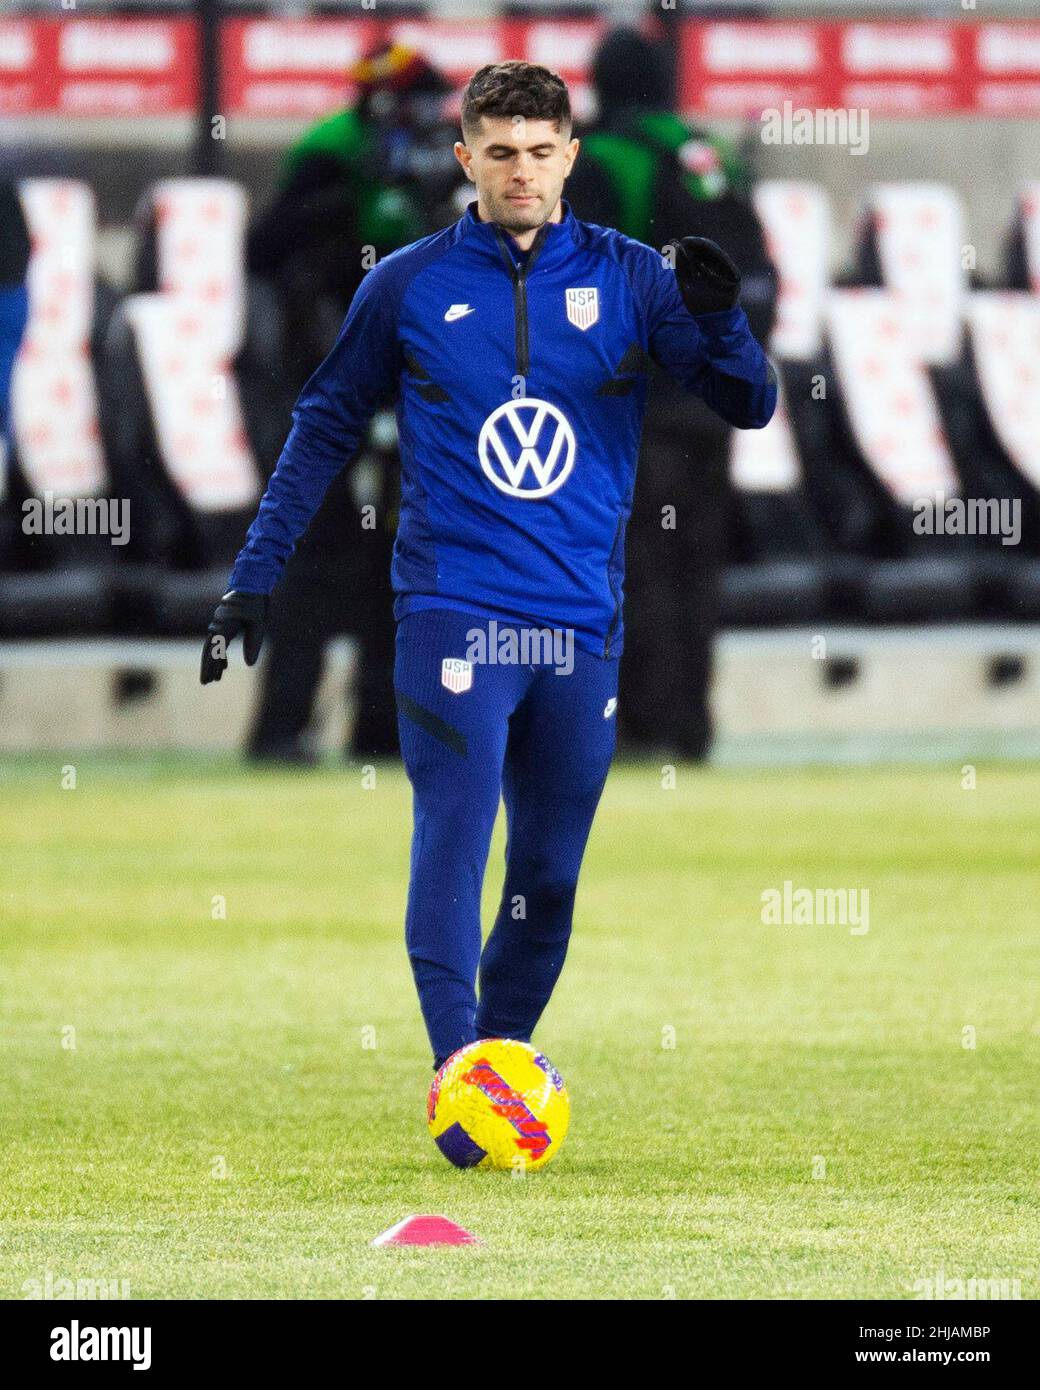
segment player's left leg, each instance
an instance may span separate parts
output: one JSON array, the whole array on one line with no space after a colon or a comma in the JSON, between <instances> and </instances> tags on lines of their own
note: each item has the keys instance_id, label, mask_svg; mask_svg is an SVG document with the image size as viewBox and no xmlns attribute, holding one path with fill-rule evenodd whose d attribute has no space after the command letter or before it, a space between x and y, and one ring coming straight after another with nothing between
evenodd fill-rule
<instances>
[{"instance_id":1,"label":"player's left leg","mask_svg":"<svg viewBox=\"0 0 1040 1390\"><path fill-rule=\"evenodd\" d=\"M551 666L541 668L512 718L503 773L503 792L507 814L506 876L500 908L481 957L479 1001L476 1018L477 1036L503 1036L528 1041L548 1001L563 965L570 936L576 888L583 855L615 746L618 662L576 650L574 671L558 675Z\"/></svg>"}]
</instances>

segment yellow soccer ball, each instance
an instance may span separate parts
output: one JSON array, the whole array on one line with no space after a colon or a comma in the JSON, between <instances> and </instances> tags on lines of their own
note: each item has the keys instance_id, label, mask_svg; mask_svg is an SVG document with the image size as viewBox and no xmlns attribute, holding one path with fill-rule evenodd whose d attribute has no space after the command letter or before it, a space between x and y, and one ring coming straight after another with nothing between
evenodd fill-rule
<instances>
[{"instance_id":1,"label":"yellow soccer ball","mask_svg":"<svg viewBox=\"0 0 1040 1390\"><path fill-rule=\"evenodd\" d=\"M429 1128L439 1149L454 1166L522 1170L544 1167L559 1150L569 1125L570 1101L563 1079L545 1056L525 1042L506 1039L486 1039L469 1045L452 1054L437 1072L428 1094L427 1113Z\"/></svg>"}]
</instances>

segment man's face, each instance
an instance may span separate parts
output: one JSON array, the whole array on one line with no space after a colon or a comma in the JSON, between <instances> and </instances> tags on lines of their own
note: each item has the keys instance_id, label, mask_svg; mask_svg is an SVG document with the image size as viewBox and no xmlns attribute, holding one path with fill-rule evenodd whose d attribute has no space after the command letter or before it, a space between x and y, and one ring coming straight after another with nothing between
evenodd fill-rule
<instances>
[{"instance_id":1,"label":"man's face","mask_svg":"<svg viewBox=\"0 0 1040 1390\"><path fill-rule=\"evenodd\" d=\"M512 117L486 117L480 117L480 132L453 146L456 156L478 192L478 211L483 219L495 221L514 234L539 228L556 210L564 185L578 151L580 141L570 137L569 126L558 132L551 121Z\"/></svg>"}]
</instances>

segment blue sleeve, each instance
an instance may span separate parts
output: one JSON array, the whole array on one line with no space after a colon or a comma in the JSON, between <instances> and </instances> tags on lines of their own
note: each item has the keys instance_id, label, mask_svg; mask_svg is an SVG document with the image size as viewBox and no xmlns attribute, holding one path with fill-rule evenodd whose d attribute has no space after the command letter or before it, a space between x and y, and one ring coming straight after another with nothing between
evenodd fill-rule
<instances>
[{"instance_id":1,"label":"blue sleeve","mask_svg":"<svg viewBox=\"0 0 1040 1390\"><path fill-rule=\"evenodd\" d=\"M634 261L632 280L646 316L649 351L655 362L684 387L700 397L727 422L739 428L762 428L770 421L777 404L777 377L774 369L751 331L745 312L739 305L730 310L694 316L685 307L674 271L661 254L639 244L642 255Z\"/></svg>"},{"instance_id":2,"label":"blue sleeve","mask_svg":"<svg viewBox=\"0 0 1040 1390\"><path fill-rule=\"evenodd\" d=\"M396 326L402 286L385 269L390 258L369 270L355 294L335 345L304 387L293 410L291 431L232 571L227 587L248 592L268 593L277 582L292 551L320 505L333 479L363 444L370 420L376 409L394 399L402 365Z\"/></svg>"},{"instance_id":3,"label":"blue sleeve","mask_svg":"<svg viewBox=\"0 0 1040 1390\"><path fill-rule=\"evenodd\" d=\"M4 442L9 414L12 376L15 362L28 321L29 311L28 291L25 285L0 286L0 469L3 465ZM4 478L0 475L0 494L3 490Z\"/></svg>"}]
</instances>

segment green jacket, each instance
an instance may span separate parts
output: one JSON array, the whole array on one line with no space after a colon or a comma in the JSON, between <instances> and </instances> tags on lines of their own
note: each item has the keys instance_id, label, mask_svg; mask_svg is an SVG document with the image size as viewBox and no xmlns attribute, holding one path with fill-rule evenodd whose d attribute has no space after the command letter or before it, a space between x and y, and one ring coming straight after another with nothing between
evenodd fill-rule
<instances>
[{"instance_id":1,"label":"green jacket","mask_svg":"<svg viewBox=\"0 0 1040 1390\"><path fill-rule=\"evenodd\" d=\"M376 141L374 129L365 124L354 109L345 109L321 120L309 128L289 150L283 163L280 185L283 192L299 184L313 185L317 170L353 185L358 234L361 242L383 248L403 246L425 235L427 230L422 209L407 191L383 185L367 171L375 167Z\"/></svg>"},{"instance_id":2,"label":"green jacket","mask_svg":"<svg viewBox=\"0 0 1040 1390\"><path fill-rule=\"evenodd\" d=\"M610 186L615 215L609 224L643 242L650 241L654 183L661 152L667 151L676 155L682 168L685 187L696 200L713 200L728 192L747 194L750 187L750 172L728 141L693 125L671 112L635 111L622 115L583 135L575 175L579 175L583 160L591 161ZM579 176L575 183L575 205L584 182ZM589 220L598 220L590 211Z\"/></svg>"}]
</instances>

